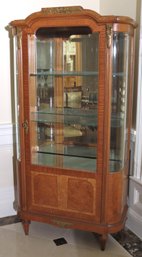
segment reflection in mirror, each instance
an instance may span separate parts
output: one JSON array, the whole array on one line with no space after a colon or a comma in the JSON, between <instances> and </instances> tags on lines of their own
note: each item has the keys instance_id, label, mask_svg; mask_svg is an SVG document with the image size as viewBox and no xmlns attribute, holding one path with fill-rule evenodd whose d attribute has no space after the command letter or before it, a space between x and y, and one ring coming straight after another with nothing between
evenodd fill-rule
<instances>
[{"instance_id":1,"label":"reflection in mirror","mask_svg":"<svg viewBox=\"0 0 142 257\"><path fill-rule=\"evenodd\" d=\"M34 144L31 149L37 149L32 152L32 163L39 164L47 166L67 168L94 172L96 171L97 145L97 113L98 91L98 51L99 33L92 33L89 27L78 27L62 28L42 28L37 31L35 43L36 55L36 66L35 73L31 73L31 80L32 88L35 87L35 91L36 107L36 111L31 113L31 121L33 125L32 142Z\"/></svg>"}]
</instances>

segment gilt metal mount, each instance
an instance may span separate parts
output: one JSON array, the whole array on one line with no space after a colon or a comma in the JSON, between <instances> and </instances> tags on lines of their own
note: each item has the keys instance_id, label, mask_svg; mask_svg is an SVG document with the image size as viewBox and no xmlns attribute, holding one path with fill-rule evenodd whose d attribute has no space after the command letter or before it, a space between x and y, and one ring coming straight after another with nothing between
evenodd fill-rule
<instances>
[{"instance_id":1,"label":"gilt metal mount","mask_svg":"<svg viewBox=\"0 0 142 257\"><path fill-rule=\"evenodd\" d=\"M42 8L42 12L44 12L46 14L68 14L78 12L80 12L84 9L80 6L70 6L66 7L60 7L46 8Z\"/></svg>"},{"instance_id":2,"label":"gilt metal mount","mask_svg":"<svg viewBox=\"0 0 142 257\"><path fill-rule=\"evenodd\" d=\"M26 134L28 134L29 126L28 125L28 121L26 119L22 124L23 129L24 127L25 133Z\"/></svg>"},{"instance_id":3,"label":"gilt metal mount","mask_svg":"<svg viewBox=\"0 0 142 257\"><path fill-rule=\"evenodd\" d=\"M112 35L113 29L112 24L107 24L106 27L106 31L107 43L107 47L110 48L111 47L112 39Z\"/></svg>"}]
</instances>

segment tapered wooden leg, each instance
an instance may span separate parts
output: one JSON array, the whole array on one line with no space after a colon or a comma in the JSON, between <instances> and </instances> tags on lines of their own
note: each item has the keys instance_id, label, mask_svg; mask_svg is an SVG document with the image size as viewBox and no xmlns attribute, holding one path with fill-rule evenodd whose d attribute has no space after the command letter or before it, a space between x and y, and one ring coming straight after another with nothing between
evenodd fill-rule
<instances>
[{"instance_id":1,"label":"tapered wooden leg","mask_svg":"<svg viewBox=\"0 0 142 257\"><path fill-rule=\"evenodd\" d=\"M100 247L103 252L105 249L106 244L108 236L108 234L100 234L102 235L93 232L94 235L97 240L100 244Z\"/></svg>"},{"instance_id":2,"label":"tapered wooden leg","mask_svg":"<svg viewBox=\"0 0 142 257\"><path fill-rule=\"evenodd\" d=\"M104 252L106 244L108 235L106 234L102 234L102 236L101 234L99 238L101 250L103 250Z\"/></svg>"},{"instance_id":3,"label":"tapered wooden leg","mask_svg":"<svg viewBox=\"0 0 142 257\"><path fill-rule=\"evenodd\" d=\"M28 220L22 220L23 230L24 228L25 235L28 235L29 233L29 226L31 222Z\"/></svg>"}]
</instances>

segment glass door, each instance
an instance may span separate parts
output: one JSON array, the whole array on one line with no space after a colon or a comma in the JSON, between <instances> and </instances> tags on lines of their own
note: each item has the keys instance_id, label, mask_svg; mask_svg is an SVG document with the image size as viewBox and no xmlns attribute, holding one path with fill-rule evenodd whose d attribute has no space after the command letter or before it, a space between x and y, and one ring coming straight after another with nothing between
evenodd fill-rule
<instances>
[{"instance_id":1,"label":"glass door","mask_svg":"<svg viewBox=\"0 0 142 257\"><path fill-rule=\"evenodd\" d=\"M29 92L30 98L30 122L31 144L31 158L32 164L45 166L84 171L96 172L97 144L97 126L98 86L98 53L99 33L92 33L88 27L71 27L67 28L61 27L55 28L40 28L36 31L36 35L29 36L30 54L29 62L30 70L29 78L30 78Z\"/></svg>"}]
</instances>

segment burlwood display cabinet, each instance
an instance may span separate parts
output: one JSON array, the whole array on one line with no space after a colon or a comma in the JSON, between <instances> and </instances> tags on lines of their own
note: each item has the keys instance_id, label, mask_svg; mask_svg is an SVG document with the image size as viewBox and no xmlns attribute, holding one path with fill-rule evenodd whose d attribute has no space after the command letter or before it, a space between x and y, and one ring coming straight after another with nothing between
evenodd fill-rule
<instances>
[{"instance_id":1,"label":"burlwood display cabinet","mask_svg":"<svg viewBox=\"0 0 142 257\"><path fill-rule=\"evenodd\" d=\"M104 250L108 233L115 233L123 228L126 220L130 139L130 132L132 101L133 67L134 53L134 30L136 26L135 22L128 17L102 16L93 11L76 6L72 7L44 8L40 12L33 13L24 20L13 20L9 25L13 39L14 51L15 97L17 152L17 166L18 188L18 213L22 221L25 233L28 234L30 221L46 222L58 226L95 232L100 236L101 249Z\"/></svg>"}]
</instances>

